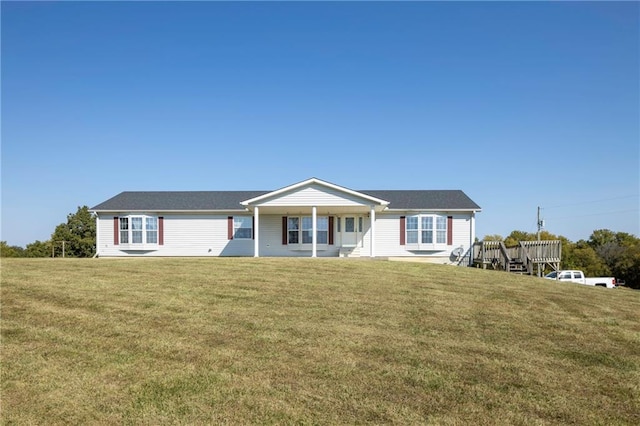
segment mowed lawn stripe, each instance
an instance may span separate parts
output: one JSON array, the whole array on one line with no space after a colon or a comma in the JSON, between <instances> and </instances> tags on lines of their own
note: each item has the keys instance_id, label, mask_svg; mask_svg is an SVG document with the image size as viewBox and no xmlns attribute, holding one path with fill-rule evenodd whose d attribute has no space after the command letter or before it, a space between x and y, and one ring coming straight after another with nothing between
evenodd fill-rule
<instances>
[{"instance_id":1,"label":"mowed lawn stripe","mask_svg":"<svg viewBox=\"0 0 640 426\"><path fill-rule=\"evenodd\" d=\"M340 259L242 258L188 259L2 259L2 336L2 424L113 423L140 424L178 423L183 424L363 424L639 424L640 416L640 292L624 289L612 290L553 282L499 272L420 263Z\"/></svg>"}]
</instances>

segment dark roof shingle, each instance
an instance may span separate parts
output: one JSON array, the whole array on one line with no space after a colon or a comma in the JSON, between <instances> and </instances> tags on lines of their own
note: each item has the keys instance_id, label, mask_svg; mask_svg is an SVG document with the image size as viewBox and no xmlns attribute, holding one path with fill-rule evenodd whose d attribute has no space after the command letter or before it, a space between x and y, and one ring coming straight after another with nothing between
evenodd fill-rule
<instances>
[{"instance_id":1,"label":"dark roof shingle","mask_svg":"<svg viewBox=\"0 0 640 426\"><path fill-rule=\"evenodd\" d=\"M94 211L201 211L224 210L242 210L241 202L269 193L270 191L147 191L135 192L127 191L119 194L91 208ZM388 208L397 209L454 210L480 210L479 206L474 202L461 190L365 190L360 192L390 202Z\"/></svg>"},{"instance_id":2,"label":"dark roof shingle","mask_svg":"<svg viewBox=\"0 0 640 426\"><path fill-rule=\"evenodd\" d=\"M211 210L236 210L241 208L239 202L265 194L270 191L160 191L156 192L123 192L96 206L91 209L97 211L184 211Z\"/></svg>"},{"instance_id":3,"label":"dark roof shingle","mask_svg":"<svg viewBox=\"0 0 640 426\"><path fill-rule=\"evenodd\" d=\"M436 210L434 209L451 210L480 210L480 207L474 202L461 190L362 190L361 192L390 202L389 209L421 209Z\"/></svg>"}]
</instances>

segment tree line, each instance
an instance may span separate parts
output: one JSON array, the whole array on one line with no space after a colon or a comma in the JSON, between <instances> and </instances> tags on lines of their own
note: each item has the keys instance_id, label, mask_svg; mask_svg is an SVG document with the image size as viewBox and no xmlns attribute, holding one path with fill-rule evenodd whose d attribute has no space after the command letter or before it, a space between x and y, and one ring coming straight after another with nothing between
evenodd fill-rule
<instances>
[{"instance_id":1,"label":"tree line","mask_svg":"<svg viewBox=\"0 0 640 426\"><path fill-rule=\"evenodd\" d=\"M10 246L4 241L0 241L0 256L5 257L28 257L32 258L45 257L63 257L82 258L91 257L95 255L96 245L96 222L95 217L89 210L88 206L82 206L77 209L76 213L68 214L66 222L58 225L52 234L50 240L44 241L37 240L33 243L27 244L26 248L18 246Z\"/></svg>"},{"instance_id":2,"label":"tree line","mask_svg":"<svg viewBox=\"0 0 640 426\"><path fill-rule=\"evenodd\" d=\"M560 235L555 235L545 231L540 232L540 240L560 240L562 244L562 269L582 269L587 276L612 276L625 281L627 286L640 289L640 238L628 233L616 232L606 229L594 230L588 240L571 241ZM96 224L95 217L86 206L82 206L74 213L69 214L65 223L59 224L51 235L51 239L46 241L36 241L23 248L19 246L10 246L4 241L0 241L0 257L62 257L64 252L64 257L80 258L93 257L96 252ZM505 238L499 235L486 235L484 241L503 241L507 247L515 247L522 241L537 241L537 234L520 231L514 231Z\"/></svg>"}]
</instances>

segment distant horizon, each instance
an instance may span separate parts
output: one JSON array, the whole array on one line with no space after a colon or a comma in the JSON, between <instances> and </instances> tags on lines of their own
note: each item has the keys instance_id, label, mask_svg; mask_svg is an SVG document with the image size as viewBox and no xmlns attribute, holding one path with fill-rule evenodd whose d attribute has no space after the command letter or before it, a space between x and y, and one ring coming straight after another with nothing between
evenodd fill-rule
<instances>
[{"instance_id":1,"label":"distant horizon","mask_svg":"<svg viewBox=\"0 0 640 426\"><path fill-rule=\"evenodd\" d=\"M91 207L125 190L271 190L314 177L349 188L461 190L483 208L477 216L476 237L536 231L538 206L547 231L574 241L585 240L598 228L640 236L640 2L1 2L1 120L1 241L20 246L49 239L55 228L80 206Z\"/></svg>"}]
</instances>

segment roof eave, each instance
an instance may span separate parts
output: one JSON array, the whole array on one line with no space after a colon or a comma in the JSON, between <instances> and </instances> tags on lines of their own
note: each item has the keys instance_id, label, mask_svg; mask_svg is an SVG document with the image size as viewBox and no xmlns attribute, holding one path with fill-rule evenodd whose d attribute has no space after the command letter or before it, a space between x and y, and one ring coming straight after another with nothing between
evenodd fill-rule
<instances>
[{"instance_id":1,"label":"roof eave","mask_svg":"<svg viewBox=\"0 0 640 426\"><path fill-rule=\"evenodd\" d=\"M474 213L483 211L481 209L469 208L448 208L444 207L440 208L404 208L398 207L400 208L387 208L385 211L401 212L412 211L418 212L423 211L439 211L460 212L474 212Z\"/></svg>"},{"instance_id":2,"label":"roof eave","mask_svg":"<svg viewBox=\"0 0 640 426\"><path fill-rule=\"evenodd\" d=\"M159 212L166 213L220 213L241 212L245 212L249 211L245 208L241 208L237 209L171 209L127 209L89 210L90 212L95 213L118 213L122 212L133 213Z\"/></svg>"}]
</instances>

